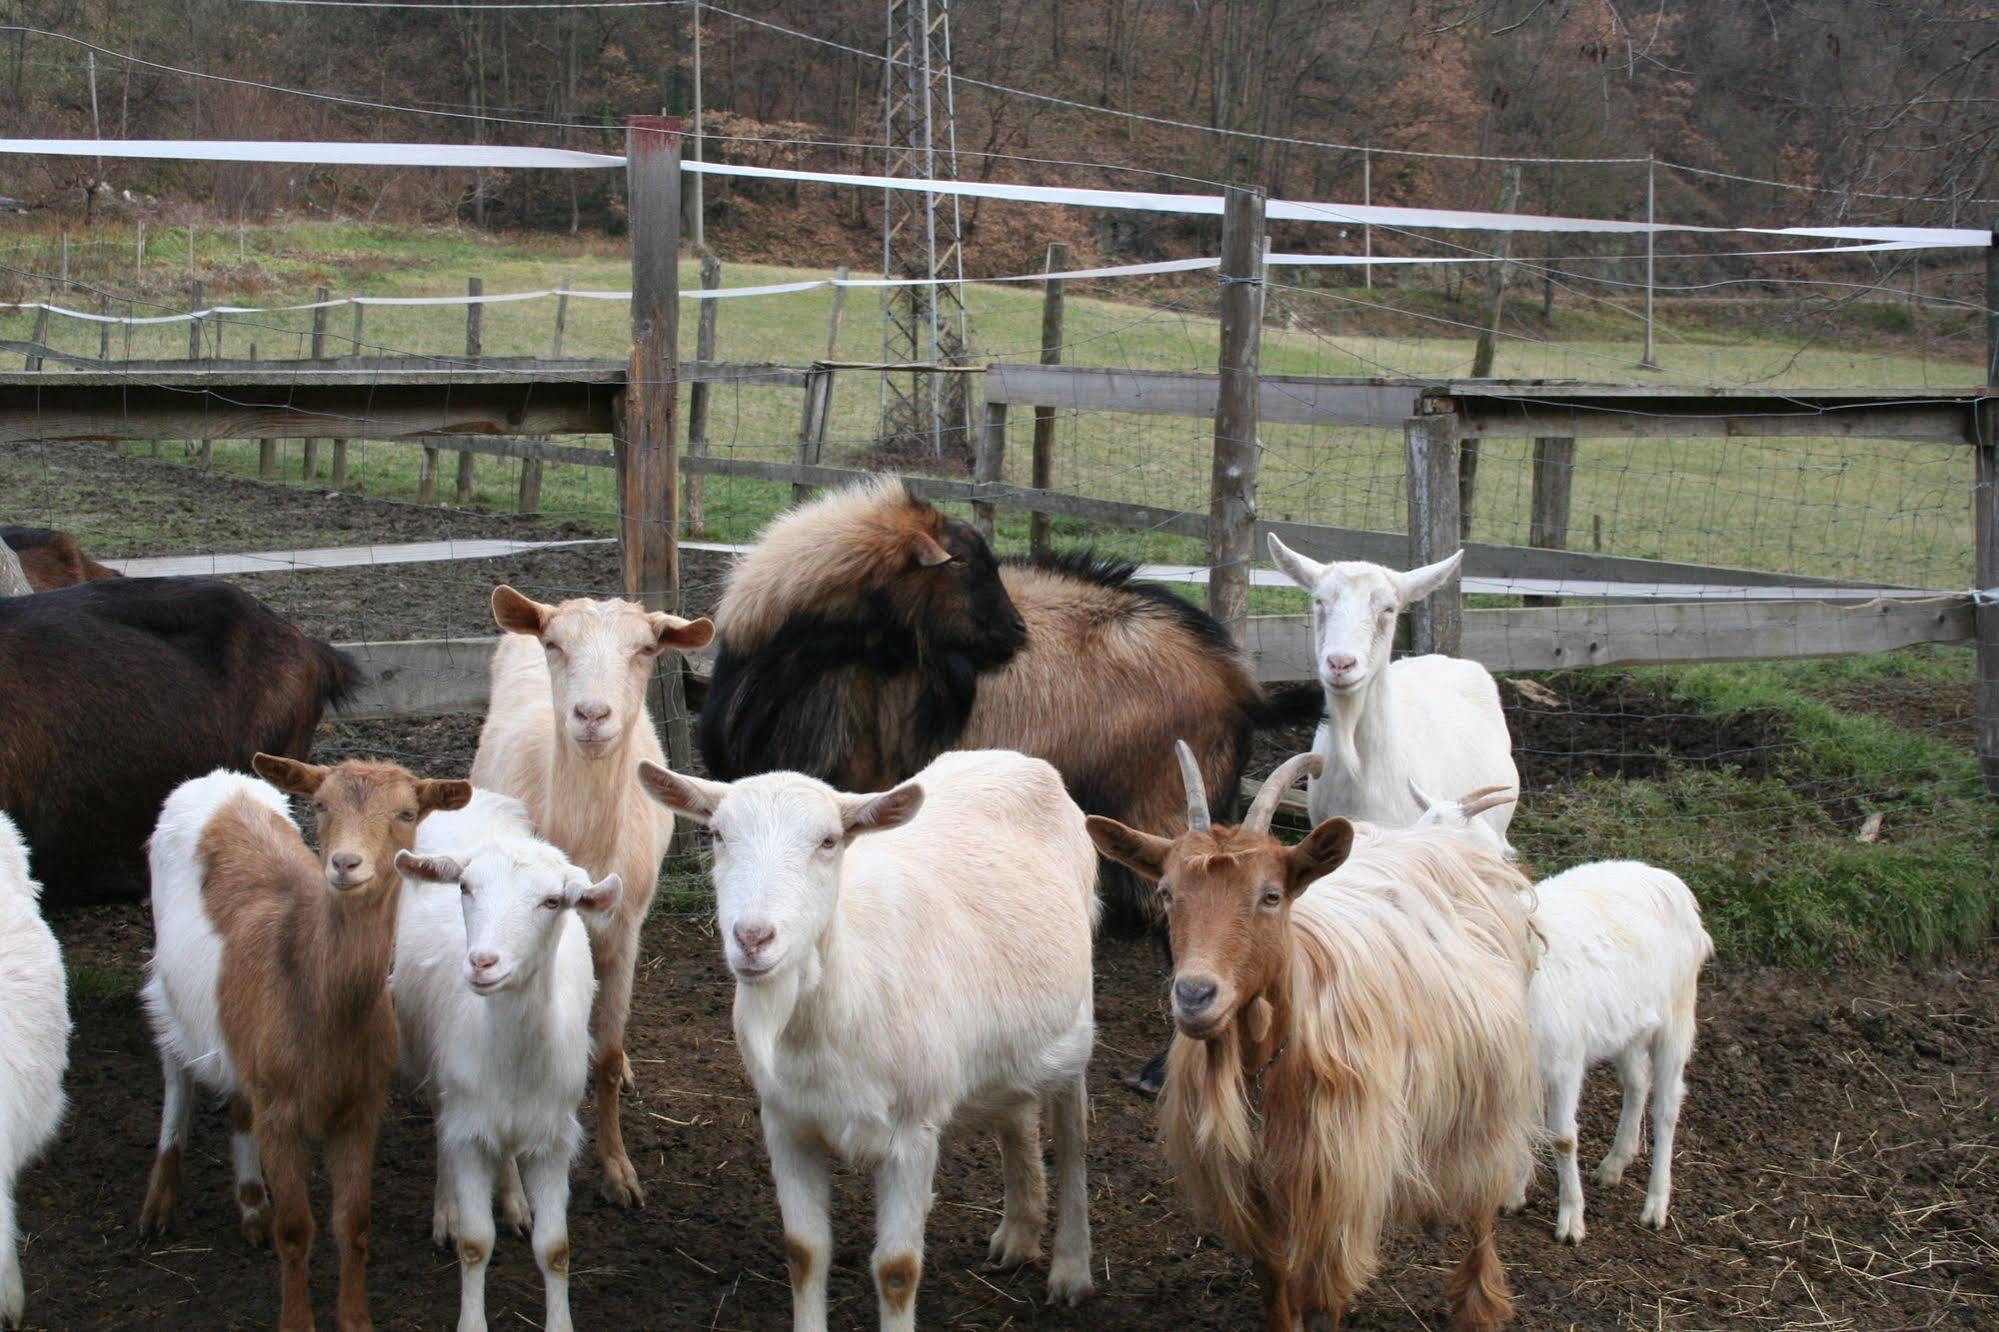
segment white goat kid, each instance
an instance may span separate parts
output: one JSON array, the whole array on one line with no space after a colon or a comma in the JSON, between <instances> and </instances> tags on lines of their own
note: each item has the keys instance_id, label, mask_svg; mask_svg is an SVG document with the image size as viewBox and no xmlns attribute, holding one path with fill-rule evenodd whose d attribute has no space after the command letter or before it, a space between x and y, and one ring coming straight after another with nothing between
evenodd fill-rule
<instances>
[{"instance_id":1,"label":"white goat kid","mask_svg":"<svg viewBox=\"0 0 1999 1332\"><path fill-rule=\"evenodd\" d=\"M21 1169L47 1146L61 1124L65 1101L62 1085L71 1026L67 1006L64 968L58 944L39 911L40 886L30 875L27 847L12 820L0 812L0 1012L0 1316L9 1328L21 1325L25 1310L25 1287L18 1254L15 1182Z\"/></svg>"},{"instance_id":2,"label":"white goat kid","mask_svg":"<svg viewBox=\"0 0 1999 1332\"><path fill-rule=\"evenodd\" d=\"M1498 785L1478 788L1455 800L1439 800L1429 795L1415 780L1410 779L1409 790L1421 813L1412 827L1416 829L1437 828L1466 834L1487 850L1499 856L1510 864L1519 864L1520 854L1507 837L1481 816L1496 807L1517 802L1518 792Z\"/></svg>"},{"instance_id":3,"label":"white goat kid","mask_svg":"<svg viewBox=\"0 0 1999 1332\"><path fill-rule=\"evenodd\" d=\"M1544 955L1529 988L1529 1009L1559 1184L1556 1239L1579 1245L1585 1233L1577 1143L1577 1108L1585 1072L1593 1065L1614 1060L1622 1083L1622 1107L1613 1145L1595 1173L1596 1183L1614 1186L1640 1151L1649 1092L1652 1130L1651 1172L1641 1220L1654 1229L1665 1227L1670 1203L1674 1141L1687 1061L1694 1044L1698 974L1713 950L1693 894L1677 875L1639 861L1607 861L1581 865L1537 883L1531 919L1546 942ZM1524 1206L1528 1179L1522 1178L1508 1209Z\"/></svg>"},{"instance_id":4,"label":"white goat kid","mask_svg":"<svg viewBox=\"0 0 1999 1332\"><path fill-rule=\"evenodd\" d=\"M1079 811L1050 764L1009 751L947 752L909 782L881 795L846 794L798 773L765 774L726 784L681 776L647 763L641 777L656 800L712 827L718 916L726 958L737 980L733 1020L739 1049L761 1100L764 1131L783 1218L797 1332L824 1330L832 1240L828 1208L832 1154L874 1167L878 1231L872 1261L882 1328L911 1329L941 1131L953 1121L996 1129L1001 1142L1006 1201L989 1250L995 1265L1014 1266L1037 1258L1047 1203L1039 1136L1041 1106L1049 1111L1060 1192L1048 1296L1073 1305L1090 1294L1084 1072L1093 1042L1091 937L1097 914L1096 855Z\"/></svg>"},{"instance_id":5,"label":"white goat kid","mask_svg":"<svg viewBox=\"0 0 1999 1332\"><path fill-rule=\"evenodd\" d=\"M1431 789L1462 790L1466 785L1519 787L1509 733L1492 675L1474 661L1433 654L1390 661L1396 620L1403 608L1432 594L1456 575L1463 553L1405 573L1364 562L1319 563L1292 551L1273 535L1268 545L1275 564L1311 596L1317 673L1328 698L1328 714L1315 735L1314 750L1323 760L1323 774L1308 782L1307 804L1314 823L1339 815L1397 829L1414 824L1421 812L1408 787L1412 779ZM1511 820L1510 804L1488 809L1483 816L1502 836Z\"/></svg>"},{"instance_id":6,"label":"white goat kid","mask_svg":"<svg viewBox=\"0 0 1999 1332\"><path fill-rule=\"evenodd\" d=\"M570 1166L581 1135L575 1108L586 1087L590 1063L589 1022L595 985L585 919L607 920L616 910L622 886L614 874L595 884L552 845L535 837L520 801L480 791L463 811L436 814L419 827L416 849L396 857L406 881L391 987L401 1036L403 1075L430 1098L436 1115L438 1167L432 1238L440 1244L455 1236L461 1268L460 1332L486 1329L484 1286L495 1238L492 1201L497 1183L510 1225L532 1221L532 1247L544 1280L546 1329L569 1332L567 1212Z\"/></svg>"}]
</instances>

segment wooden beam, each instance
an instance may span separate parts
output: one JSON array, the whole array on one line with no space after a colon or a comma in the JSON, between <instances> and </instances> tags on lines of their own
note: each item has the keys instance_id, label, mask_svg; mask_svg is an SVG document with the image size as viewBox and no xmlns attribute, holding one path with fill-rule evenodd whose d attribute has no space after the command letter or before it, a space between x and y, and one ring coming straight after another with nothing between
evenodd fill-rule
<instances>
[{"instance_id":1,"label":"wooden beam","mask_svg":"<svg viewBox=\"0 0 1999 1332\"><path fill-rule=\"evenodd\" d=\"M489 696L488 667L497 638L491 635L474 638L343 643L335 645L358 661L362 673L351 704L339 713L342 719L366 720L417 715L484 711Z\"/></svg>"},{"instance_id":2,"label":"wooden beam","mask_svg":"<svg viewBox=\"0 0 1999 1332\"><path fill-rule=\"evenodd\" d=\"M631 352L618 449L620 461L620 532L626 593L652 610L678 611L679 569L676 527L679 516L677 410L681 138L677 119L650 115L629 117L627 135L627 179L633 275ZM682 771L691 761L691 735L680 673L677 668L658 672L661 720L669 762Z\"/></svg>"},{"instance_id":3,"label":"wooden beam","mask_svg":"<svg viewBox=\"0 0 1999 1332\"><path fill-rule=\"evenodd\" d=\"M475 299L466 305L466 359L469 364L477 364L483 352L483 315L484 305ZM471 505L475 491L475 454L467 449L457 452L455 496L456 503L462 507ZM467 295L476 298L483 295L483 278L470 276L467 280Z\"/></svg>"},{"instance_id":4,"label":"wooden beam","mask_svg":"<svg viewBox=\"0 0 1999 1332\"><path fill-rule=\"evenodd\" d=\"M1565 549L1567 544L1575 454L1575 439L1560 437L1541 437L1534 440L1528 545L1543 549ZM1557 605L1558 598L1527 598L1528 605Z\"/></svg>"},{"instance_id":5,"label":"wooden beam","mask_svg":"<svg viewBox=\"0 0 1999 1332\"><path fill-rule=\"evenodd\" d=\"M1218 375L1069 366L996 363L986 367L986 399L1016 406L1200 418L1213 417L1221 385ZM1372 426L1385 429L1397 428L1412 412L1423 389L1435 383L1341 380L1305 376L1259 375L1258 411L1261 424Z\"/></svg>"},{"instance_id":6,"label":"wooden beam","mask_svg":"<svg viewBox=\"0 0 1999 1332\"><path fill-rule=\"evenodd\" d=\"M1448 392L1468 435L1486 438L1525 437L1648 438L1869 438L1965 444L1970 440L1972 401L1959 391L1940 392L1926 402L1904 392L1883 390L1873 402L1803 390L1796 393L1720 399L1672 390L1639 395L1598 392L1595 388L1536 391L1502 387L1454 385Z\"/></svg>"},{"instance_id":7,"label":"wooden beam","mask_svg":"<svg viewBox=\"0 0 1999 1332\"><path fill-rule=\"evenodd\" d=\"M1008 409L1006 404L987 402L984 406L984 420L976 445L974 464L974 480L986 489L999 480L1003 472ZM996 505L990 500L973 500L972 507L974 526L990 544L995 538Z\"/></svg>"},{"instance_id":8,"label":"wooden beam","mask_svg":"<svg viewBox=\"0 0 1999 1332\"><path fill-rule=\"evenodd\" d=\"M1208 537L1208 611L1239 643L1248 613L1249 573L1254 561L1257 475L1260 457L1258 379L1263 298L1264 215L1265 197L1261 190L1232 188L1226 190L1219 275L1220 347L1212 450Z\"/></svg>"},{"instance_id":9,"label":"wooden beam","mask_svg":"<svg viewBox=\"0 0 1999 1332\"><path fill-rule=\"evenodd\" d=\"M1408 486L1408 568L1439 562L1461 547L1458 508L1459 421L1452 414L1414 415L1404 424ZM1459 655L1462 606L1462 593L1455 580L1409 609L1410 638L1413 652Z\"/></svg>"},{"instance_id":10,"label":"wooden beam","mask_svg":"<svg viewBox=\"0 0 1999 1332\"><path fill-rule=\"evenodd\" d=\"M696 379L689 387L687 455L692 456L706 455L709 443L710 384ZM698 302L695 360L697 364L715 360L719 299L705 299ZM705 534L705 488L700 474L689 474L684 481L684 504L689 534L697 537ZM704 248L699 263L699 283L703 290L717 290L721 285L722 265L718 257Z\"/></svg>"},{"instance_id":11,"label":"wooden beam","mask_svg":"<svg viewBox=\"0 0 1999 1332\"><path fill-rule=\"evenodd\" d=\"M1050 277L1044 283L1040 363L1044 365L1060 364L1063 353L1066 281ZM1035 406L1030 483L1035 490L1048 490L1053 488L1053 457L1056 411L1051 405ZM1047 555L1051 549L1051 518L1048 514L1034 513L1030 523L1030 553L1036 556ZM1070 249L1065 242L1051 242L1046 253L1044 271L1051 274L1060 272L1068 267Z\"/></svg>"},{"instance_id":12,"label":"wooden beam","mask_svg":"<svg viewBox=\"0 0 1999 1332\"><path fill-rule=\"evenodd\" d=\"M1526 671L1649 664L1808 658L1885 651L1917 644L1963 642L1975 636L1969 597L1944 600L1884 600L1856 605L1813 602L1686 602L1534 608L1473 609L1462 612L1461 655L1497 671ZM1259 678L1269 683L1315 679L1313 629L1305 616L1251 617L1249 646Z\"/></svg>"}]
</instances>

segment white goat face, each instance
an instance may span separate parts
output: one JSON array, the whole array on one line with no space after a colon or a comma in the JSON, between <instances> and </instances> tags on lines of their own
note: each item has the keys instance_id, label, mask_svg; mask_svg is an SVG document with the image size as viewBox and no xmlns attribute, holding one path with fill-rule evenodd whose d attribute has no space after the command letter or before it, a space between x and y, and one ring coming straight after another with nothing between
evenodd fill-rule
<instances>
[{"instance_id":1,"label":"white goat face","mask_svg":"<svg viewBox=\"0 0 1999 1332\"><path fill-rule=\"evenodd\" d=\"M739 983L759 985L802 965L815 952L837 906L843 855L854 836L899 826L915 815L923 799L921 787L911 782L879 795L849 795L799 773L762 774L732 783L711 782L674 773L650 763L639 764L640 779L648 794L669 808L709 826L713 842L713 880L725 958Z\"/></svg>"},{"instance_id":2,"label":"white goat face","mask_svg":"<svg viewBox=\"0 0 1999 1332\"><path fill-rule=\"evenodd\" d=\"M1442 828L1468 837L1488 851L1499 856L1510 864L1518 864L1521 859L1519 852L1499 830L1481 816L1487 810L1517 800L1517 792L1502 788L1482 788L1457 799L1445 800L1434 798L1412 779L1408 779L1410 791L1421 812L1413 827L1417 829Z\"/></svg>"},{"instance_id":3,"label":"white goat face","mask_svg":"<svg viewBox=\"0 0 1999 1332\"><path fill-rule=\"evenodd\" d=\"M575 598L551 607L534 601L503 585L492 594L494 617L502 629L535 635L542 642L550 677L554 715L577 752L588 759L604 758L618 751L643 710L645 690L657 658L670 647L689 652L706 644L713 636L713 624L706 618L690 621L661 612L648 612L632 601Z\"/></svg>"},{"instance_id":4,"label":"white goat face","mask_svg":"<svg viewBox=\"0 0 1999 1332\"><path fill-rule=\"evenodd\" d=\"M1391 657L1396 619L1403 608L1430 595L1457 573L1462 551L1434 564L1403 573L1367 562L1318 563L1291 550L1272 534L1268 543L1275 564L1311 596L1317 673L1326 690L1336 695L1353 694L1387 668Z\"/></svg>"},{"instance_id":5,"label":"white goat face","mask_svg":"<svg viewBox=\"0 0 1999 1332\"><path fill-rule=\"evenodd\" d=\"M467 985L477 994L490 995L532 983L550 963L567 910L573 908L588 921L606 919L615 911L623 886L615 873L593 885L586 874L545 842L503 841L462 852L421 855L408 851L397 857L398 868L410 878L429 883L458 884L465 927Z\"/></svg>"}]
</instances>

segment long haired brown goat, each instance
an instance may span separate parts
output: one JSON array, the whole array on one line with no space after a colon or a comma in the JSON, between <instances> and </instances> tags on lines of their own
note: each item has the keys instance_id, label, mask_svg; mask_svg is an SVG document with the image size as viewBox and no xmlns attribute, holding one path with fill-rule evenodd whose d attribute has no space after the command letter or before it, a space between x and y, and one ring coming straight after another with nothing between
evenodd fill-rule
<instances>
[{"instance_id":1,"label":"long haired brown goat","mask_svg":"<svg viewBox=\"0 0 1999 1332\"><path fill-rule=\"evenodd\" d=\"M1214 817L1229 818L1254 729L1315 720L1324 700L1316 684L1266 695L1226 632L1210 616L1163 588L1132 582L1132 566L1077 556L1023 563L997 561L974 528L917 499L891 476L834 492L776 518L733 572L719 608L720 646L698 736L710 775L727 780L773 770L798 770L847 790L883 790L909 778L947 748L1013 748L1053 763L1081 808L1168 835L1186 825L1178 782L1147 759L1187 735L1204 755ZM1103 883L1113 921L1127 926L1149 918L1150 895L1120 871Z\"/></svg>"},{"instance_id":2,"label":"long haired brown goat","mask_svg":"<svg viewBox=\"0 0 1999 1332\"><path fill-rule=\"evenodd\" d=\"M1171 994L1176 1028L1161 1107L1164 1150L1198 1211L1256 1263L1269 1332L1291 1332L1297 1320L1327 1315L1334 1324L1377 1269L1383 1234L1436 1220L1459 1228L1473 1247L1447 1283L1455 1329L1493 1329L1512 1321L1512 1305L1492 1236L1497 1213L1529 1159L1538 1096L1525 994L1532 966L1526 915L1515 895L1528 881L1497 857L1446 832L1370 832L1356 848L1354 824L1335 816L1288 849L1267 831L1281 794L1320 761L1315 754L1291 758L1263 787L1241 827L1209 826L1200 773L1190 750L1179 745L1191 826L1175 840L1152 836L1098 816L1087 821L1098 850L1159 884L1177 960Z\"/></svg>"}]
</instances>

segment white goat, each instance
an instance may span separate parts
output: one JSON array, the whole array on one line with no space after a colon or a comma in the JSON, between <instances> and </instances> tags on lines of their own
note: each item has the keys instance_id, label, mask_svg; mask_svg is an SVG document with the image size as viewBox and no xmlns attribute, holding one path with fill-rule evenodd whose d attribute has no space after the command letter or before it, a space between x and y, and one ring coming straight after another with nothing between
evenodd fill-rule
<instances>
[{"instance_id":1,"label":"white goat","mask_svg":"<svg viewBox=\"0 0 1999 1332\"><path fill-rule=\"evenodd\" d=\"M641 928L653 899L659 867L670 846L674 820L641 794L634 774L637 761L664 761L644 700L658 659L671 650L690 651L709 642L713 623L647 611L632 601L575 598L553 606L539 603L502 584L491 595L493 614L503 632L492 659L489 709L470 774L475 786L514 797L524 804L536 830L592 877L617 875L625 887L615 913L587 921L598 988L591 1030L597 1149L606 1199L622 1206L643 1205L644 1192L622 1141L619 1093L633 1084L624 1046Z\"/></svg>"},{"instance_id":2,"label":"white goat","mask_svg":"<svg viewBox=\"0 0 1999 1332\"><path fill-rule=\"evenodd\" d=\"M1508 838L1490 822L1480 816L1492 808L1517 802L1519 793L1508 788L1493 786L1478 788L1455 800L1439 800L1430 795L1412 778L1409 783L1410 794L1421 812L1412 827L1417 829L1436 828L1467 834L1489 851L1500 856L1509 863L1518 864L1521 857Z\"/></svg>"},{"instance_id":3,"label":"white goat","mask_svg":"<svg viewBox=\"0 0 1999 1332\"><path fill-rule=\"evenodd\" d=\"M1316 669L1327 696L1328 714L1315 735L1313 750L1323 758L1323 774L1308 782L1308 810L1315 823L1337 815L1394 828L1411 826L1421 813L1408 788L1412 779L1433 790L1495 785L1518 789L1519 781L1507 726L1492 675L1476 662L1435 654L1390 661L1397 616L1403 608L1432 594L1456 575L1463 553L1405 573L1364 562L1319 563L1293 552L1272 534L1268 547L1277 566L1312 597ZM1486 810L1485 819L1502 835L1511 821L1510 804Z\"/></svg>"},{"instance_id":4,"label":"white goat","mask_svg":"<svg viewBox=\"0 0 1999 1332\"><path fill-rule=\"evenodd\" d=\"M416 847L395 861L407 879L392 979L404 1077L428 1096L436 1114L438 1164L432 1238L441 1245L455 1236L461 1268L460 1332L486 1328L484 1286L495 1237L491 1198L499 1183L509 1224L522 1224L531 1208L534 1254L544 1278L546 1329L569 1332L567 1211L570 1166L581 1134L575 1108L586 1087L589 1064L589 1017L595 986L584 918L610 916L622 889L615 874L594 885L552 845L535 837L520 801L479 791L464 811L434 815L419 828ZM519 1179L526 1205L512 1190Z\"/></svg>"},{"instance_id":5,"label":"white goat","mask_svg":"<svg viewBox=\"0 0 1999 1332\"><path fill-rule=\"evenodd\" d=\"M992 1262L1009 1267L1038 1258L1047 1201L1038 1127L1042 1104L1049 1109L1060 1193L1048 1296L1071 1306L1090 1294L1084 1073L1093 1041L1091 938L1097 915L1095 850L1055 768L1010 750L946 752L909 782L880 795L848 795L798 773L772 773L723 784L642 766L645 787L662 804L712 827L719 926L736 986L734 1025L738 1047L757 1093L784 1226L797 1332L825 1329L830 1258L829 1175L832 1154L874 1166L878 1231L872 1261L882 1328L912 1329L940 1132L955 1119L998 1131L1006 1200L989 1248Z\"/></svg>"},{"instance_id":6,"label":"white goat","mask_svg":"<svg viewBox=\"0 0 1999 1332\"><path fill-rule=\"evenodd\" d=\"M1577 1143L1577 1111L1584 1074L1593 1065L1615 1060L1624 1092L1614 1144L1594 1174L1599 1185L1614 1185L1640 1150L1649 1093L1653 1126L1652 1171L1641 1219L1654 1228L1664 1227L1670 1203L1672 1149L1684 1086L1684 1069L1694 1041L1698 973L1713 950L1692 891L1675 874L1639 861L1606 861L1581 865L1536 884L1529 899L1531 922L1543 943L1543 955L1529 988L1529 1012L1559 1184L1556 1239L1579 1244L1585 1233ZM1419 788L1413 793L1426 810L1416 826L1452 829L1487 849L1511 855L1511 848L1477 815L1480 807L1507 794L1482 790L1452 801L1431 801ZM1507 1208L1522 1208L1531 1175L1520 1180Z\"/></svg>"},{"instance_id":7,"label":"white goat","mask_svg":"<svg viewBox=\"0 0 1999 1332\"><path fill-rule=\"evenodd\" d=\"M58 943L39 912L40 886L30 875L27 847L12 820L0 812L0 1316L10 1328L21 1325L25 1309L25 1289L18 1253L14 1186L20 1170L49 1144L62 1120L65 1102L62 1087L71 1025L67 1009L65 975Z\"/></svg>"}]
</instances>

